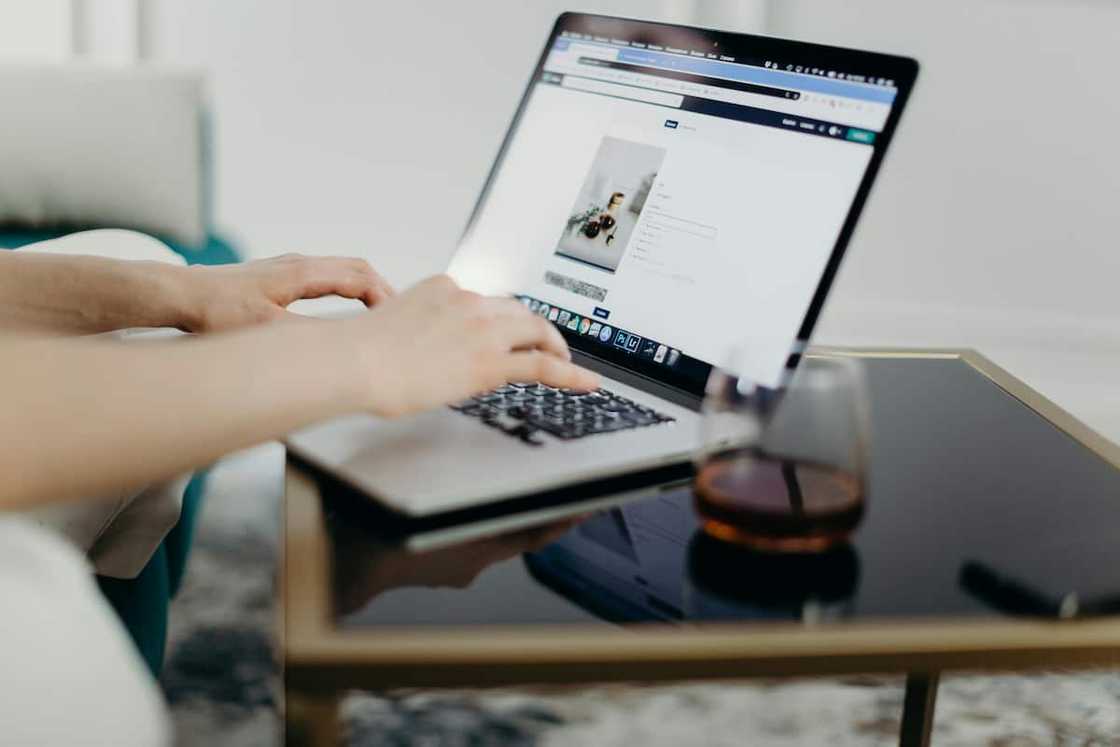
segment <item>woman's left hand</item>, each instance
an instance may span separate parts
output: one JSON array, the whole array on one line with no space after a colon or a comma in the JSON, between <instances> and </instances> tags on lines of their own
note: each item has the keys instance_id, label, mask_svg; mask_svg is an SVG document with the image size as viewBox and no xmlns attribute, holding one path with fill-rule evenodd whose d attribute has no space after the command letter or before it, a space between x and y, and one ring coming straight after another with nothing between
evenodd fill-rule
<instances>
[{"instance_id":1,"label":"woman's left hand","mask_svg":"<svg viewBox=\"0 0 1120 747\"><path fill-rule=\"evenodd\" d=\"M188 332L214 332L266 322L288 316L287 306L297 300L315 298L333 294L362 301L369 308L394 295L395 291L365 260L339 257L311 257L295 254L286 255L240 264L216 266L195 266L185 269L188 288L186 295L189 300L180 327Z\"/></svg>"}]
</instances>

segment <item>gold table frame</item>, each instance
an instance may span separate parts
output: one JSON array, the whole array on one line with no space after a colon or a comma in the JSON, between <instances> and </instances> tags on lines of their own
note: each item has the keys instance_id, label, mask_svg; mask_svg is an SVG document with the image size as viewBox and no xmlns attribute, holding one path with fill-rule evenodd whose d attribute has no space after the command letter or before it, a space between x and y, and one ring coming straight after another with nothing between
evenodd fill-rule
<instances>
[{"instance_id":1,"label":"gold table frame","mask_svg":"<svg viewBox=\"0 0 1120 747\"><path fill-rule=\"evenodd\" d=\"M332 623L329 549L318 490L311 477L289 462L287 467L283 525L284 547L280 567L280 632L290 741L332 745L337 739L334 711L339 693L353 688L462 687L626 681L660 681L897 672L908 674L900 741L903 746L928 744L939 672L953 670L1021 670L1026 669L1120 667L1120 618L1061 622L1017 619L853 623L832 627L808 627L797 623L729 624L667 630L659 626L618 628L560 625L529 629L516 627L338 630ZM809 355L960 359L1106 462L1120 470L1120 448L974 350L929 350L814 348Z\"/></svg>"}]
</instances>

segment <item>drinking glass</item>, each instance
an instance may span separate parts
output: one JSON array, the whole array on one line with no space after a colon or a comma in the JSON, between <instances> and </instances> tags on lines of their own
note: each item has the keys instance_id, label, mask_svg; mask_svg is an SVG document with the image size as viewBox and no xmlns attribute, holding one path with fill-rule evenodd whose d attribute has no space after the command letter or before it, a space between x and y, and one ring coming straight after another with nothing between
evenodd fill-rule
<instances>
[{"instance_id":1,"label":"drinking glass","mask_svg":"<svg viewBox=\"0 0 1120 747\"><path fill-rule=\"evenodd\" d=\"M784 387L771 389L755 386L727 371L714 370L708 384L703 411L701 444L696 457L695 501L704 532L715 538L767 553L816 553L828 551L846 542L864 516L870 430L865 376L858 358L814 355L805 357Z\"/></svg>"}]
</instances>

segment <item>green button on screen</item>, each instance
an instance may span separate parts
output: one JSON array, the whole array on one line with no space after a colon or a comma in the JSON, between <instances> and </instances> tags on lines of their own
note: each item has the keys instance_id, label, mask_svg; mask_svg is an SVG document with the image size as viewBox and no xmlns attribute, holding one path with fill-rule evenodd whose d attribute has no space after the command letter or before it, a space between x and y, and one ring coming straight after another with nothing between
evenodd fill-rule
<instances>
[{"instance_id":1,"label":"green button on screen","mask_svg":"<svg viewBox=\"0 0 1120 747\"><path fill-rule=\"evenodd\" d=\"M869 144L873 144L875 137L875 133L869 131L851 128L849 128L847 132L846 139L852 141Z\"/></svg>"}]
</instances>

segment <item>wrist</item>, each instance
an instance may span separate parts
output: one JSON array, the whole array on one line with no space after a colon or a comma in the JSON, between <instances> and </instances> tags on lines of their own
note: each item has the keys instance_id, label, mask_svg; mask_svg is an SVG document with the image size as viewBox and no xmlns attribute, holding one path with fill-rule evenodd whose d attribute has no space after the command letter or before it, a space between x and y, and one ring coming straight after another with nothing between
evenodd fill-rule
<instances>
[{"instance_id":1,"label":"wrist","mask_svg":"<svg viewBox=\"0 0 1120 747\"><path fill-rule=\"evenodd\" d=\"M87 303L90 326L99 331L137 327L174 327L188 332L194 309L188 273L189 268L157 261L108 262L106 271L86 273L92 278L87 287L104 289L93 291L94 302Z\"/></svg>"},{"instance_id":2,"label":"wrist","mask_svg":"<svg viewBox=\"0 0 1120 747\"><path fill-rule=\"evenodd\" d=\"M168 318L164 326L175 327L186 332L200 332L205 330L206 324L205 276L207 268L198 266L187 266L165 265L163 276L166 286L167 312Z\"/></svg>"},{"instance_id":3,"label":"wrist","mask_svg":"<svg viewBox=\"0 0 1120 747\"><path fill-rule=\"evenodd\" d=\"M339 320L310 322L318 331L319 325L330 325L336 328L336 333L331 338L335 343L334 349L340 358L335 369L339 377L336 385L349 410L385 415L383 403L379 403L378 394L386 390L379 377L385 373L383 362L389 358L383 354L384 346L379 340L369 317L377 312L367 312L358 316Z\"/></svg>"}]
</instances>

